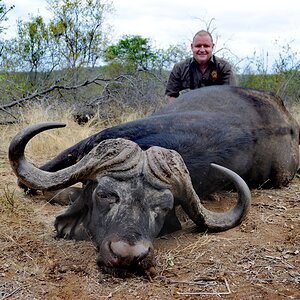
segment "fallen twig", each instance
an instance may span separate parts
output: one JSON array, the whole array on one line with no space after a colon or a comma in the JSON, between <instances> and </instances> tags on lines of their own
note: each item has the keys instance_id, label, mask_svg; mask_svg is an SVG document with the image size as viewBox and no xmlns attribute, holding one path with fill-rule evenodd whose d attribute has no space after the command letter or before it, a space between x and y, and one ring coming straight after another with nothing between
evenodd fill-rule
<instances>
[{"instance_id":1,"label":"fallen twig","mask_svg":"<svg viewBox=\"0 0 300 300\"><path fill-rule=\"evenodd\" d=\"M103 82L114 81L112 82L118 81L122 78L127 77L122 75L115 78L103 78L97 77L91 80L87 80L84 82L80 84L72 86L67 86L54 84L49 88L43 91L39 92L35 92L28 96L14 101L8 104L0 106L0 110L1 110L7 113L6 109L22 103L29 100L39 97L43 96L55 90L74 90L92 84L98 84L99 81Z\"/></svg>"},{"instance_id":2,"label":"fallen twig","mask_svg":"<svg viewBox=\"0 0 300 300\"><path fill-rule=\"evenodd\" d=\"M7 299L11 296L18 292L21 288L22 287L19 287L13 290L13 291L6 295L1 298L1 300Z\"/></svg>"},{"instance_id":3,"label":"fallen twig","mask_svg":"<svg viewBox=\"0 0 300 300\"><path fill-rule=\"evenodd\" d=\"M228 295L232 293L227 279L226 278L218 279L206 278L202 278L204 279L197 279L197 281L172 281L169 283L174 284L180 284L199 285L204 285L204 283L199 281L219 281L220 283L221 279L224 283L227 291L223 292L177 292L178 295Z\"/></svg>"}]
</instances>

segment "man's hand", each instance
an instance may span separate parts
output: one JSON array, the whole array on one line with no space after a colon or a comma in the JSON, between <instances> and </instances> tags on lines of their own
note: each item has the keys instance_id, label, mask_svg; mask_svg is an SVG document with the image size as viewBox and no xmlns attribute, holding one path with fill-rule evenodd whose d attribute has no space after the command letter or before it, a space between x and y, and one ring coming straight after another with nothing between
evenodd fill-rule
<instances>
[{"instance_id":1,"label":"man's hand","mask_svg":"<svg viewBox=\"0 0 300 300\"><path fill-rule=\"evenodd\" d=\"M167 96L169 103L173 102L176 98L171 96Z\"/></svg>"}]
</instances>

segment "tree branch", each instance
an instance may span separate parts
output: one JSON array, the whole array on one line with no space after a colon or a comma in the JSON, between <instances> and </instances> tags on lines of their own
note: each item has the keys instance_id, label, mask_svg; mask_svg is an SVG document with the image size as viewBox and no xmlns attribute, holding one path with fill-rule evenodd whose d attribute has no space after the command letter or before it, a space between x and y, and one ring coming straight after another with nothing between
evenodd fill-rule
<instances>
[{"instance_id":1,"label":"tree branch","mask_svg":"<svg viewBox=\"0 0 300 300\"><path fill-rule=\"evenodd\" d=\"M73 90L93 84L100 84L97 82L106 82L119 81L123 78L126 78L126 76L122 75L115 78L103 78L97 77L91 80L87 80L84 82L80 84L72 86L68 86L60 85L56 84L45 90L40 92L37 91L28 96L14 101L8 104L0 106L0 110L1 110L7 113L6 109L18 105L22 104L22 103L45 95L55 90Z\"/></svg>"}]
</instances>

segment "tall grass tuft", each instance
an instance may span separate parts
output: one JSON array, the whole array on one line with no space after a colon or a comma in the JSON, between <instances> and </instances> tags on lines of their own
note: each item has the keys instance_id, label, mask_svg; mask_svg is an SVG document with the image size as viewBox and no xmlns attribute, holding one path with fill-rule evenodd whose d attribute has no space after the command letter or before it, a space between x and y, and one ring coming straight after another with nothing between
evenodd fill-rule
<instances>
[{"instance_id":1,"label":"tall grass tuft","mask_svg":"<svg viewBox=\"0 0 300 300\"><path fill-rule=\"evenodd\" d=\"M299 104L297 105L296 104L292 105L289 109L289 110L293 116L298 122L300 125L300 106Z\"/></svg>"},{"instance_id":2,"label":"tall grass tuft","mask_svg":"<svg viewBox=\"0 0 300 300\"><path fill-rule=\"evenodd\" d=\"M2 126L0 135L5 148L7 148L12 137L27 126L43 122L49 122L53 121L65 123L66 127L58 129L54 129L43 132L38 135L31 140L26 148L26 152L29 158L35 157L36 158L47 158L52 157L61 151L71 146L81 140L91 135L99 129L99 122L92 122L92 120L84 126L80 126L73 120L71 112L67 111L63 114L49 114L43 109L39 107L34 107L23 111L19 123L7 126Z\"/></svg>"},{"instance_id":3,"label":"tall grass tuft","mask_svg":"<svg viewBox=\"0 0 300 300\"><path fill-rule=\"evenodd\" d=\"M0 196L0 206L12 213L14 212L16 207L16 203L15 190L11 190L7 185L3 188L1 189Z\"/></svg>"}]
</instances>

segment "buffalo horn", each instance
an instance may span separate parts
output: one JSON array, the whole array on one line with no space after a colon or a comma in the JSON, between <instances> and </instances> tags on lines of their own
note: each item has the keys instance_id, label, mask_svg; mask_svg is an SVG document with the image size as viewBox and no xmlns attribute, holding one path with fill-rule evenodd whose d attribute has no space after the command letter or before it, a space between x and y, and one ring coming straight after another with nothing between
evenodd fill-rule
<instances>
[{"instance_id":1,"label":"buffalo horn","mask_svg":"<svg viewBox=\"0 0 300 300\"><path fill-rule=\"evenodd\" d=\"M123 139L115 139L105 140L100 143L79 161L75 164L64 169L53 172L47 172L36 167L27 161L24 154L25 148L30 139L39 133L49 129L62 127L66 124L49 122L32 125L19 132L11 141L9 149L9 158L12 169L20 181L28 187L37 190L55 190L67 187L79 182L87 181L87 179L96 180L98 176L102 176L109 173L115 173L117 177L128 176L140 171L143 164L144 156L143 152L138 145L130 141Z\"/></svg>"},{"instance_id":2,"label":"buffalo horn","mask_svg":"<svg viewBox=\"0 0 300 300\"><path fill-rule=\"evenodd\" d=\"M223 231L234 227L240 223L246 216L250 207L251 201L251 193L245 181L236 173L226 168L216 164L211 164L211 167L216 169L226 177L235 185L238 193L238 199L236 204L230 211L224 212L216 212L206 209L202 204L198 196L193 187L189 173L181 156L175 151L157 147L153 147L147 150L148 162L149 171L145 174L152 174L152 181L157 183L162 182L169 185L173 194L178 200L184 210L197 226L201 228L206 228L213 231Z\"/></svg>"}]
</instances>

